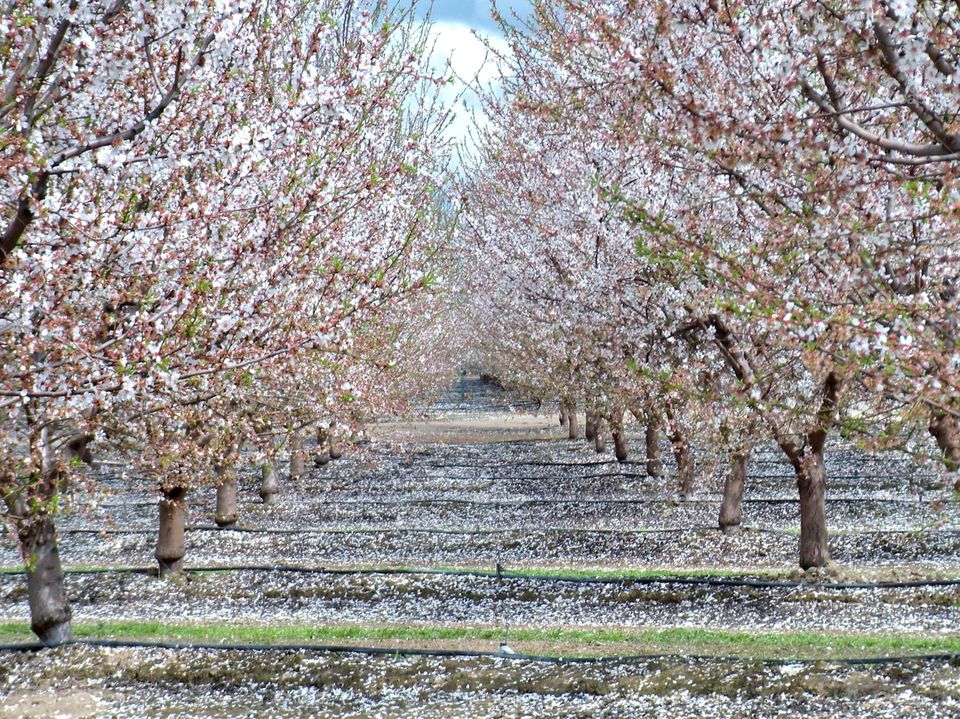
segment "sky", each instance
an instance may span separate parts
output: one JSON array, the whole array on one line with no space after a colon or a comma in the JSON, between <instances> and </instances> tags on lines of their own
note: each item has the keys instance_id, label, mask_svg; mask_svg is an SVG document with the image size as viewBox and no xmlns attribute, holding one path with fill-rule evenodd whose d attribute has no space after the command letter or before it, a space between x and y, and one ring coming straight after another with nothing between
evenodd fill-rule
<instances>
[{"instance_id":1,"label":"sky","mask_svg":"<svg viewBox=\"0 0 960 719\"><path fill-rule=\"evenodd\" d=\"M482 85L490 85L496 78L496 69L487 60L489 54L484 41L499 49L506 48L497 26L490 17L491 0L433 0L431 17L434 48L432 64L435 69L442 71L449 60L454 74L469 81L475 77ZM463 92L463 86L456 82L443 90L443 99L453 107L456 113L449 135L463 141L467 136L471 121L470 110L476 108L476 102L469 92L463 94L460 103L456 103L456 99ZM531 0L497 0L497 6L502 15L508 18L515 11L521 18L530 12ZM408 0L414 7L418 17L425 18L430 7L430 0Z\"/></svg>"}]
</instances>

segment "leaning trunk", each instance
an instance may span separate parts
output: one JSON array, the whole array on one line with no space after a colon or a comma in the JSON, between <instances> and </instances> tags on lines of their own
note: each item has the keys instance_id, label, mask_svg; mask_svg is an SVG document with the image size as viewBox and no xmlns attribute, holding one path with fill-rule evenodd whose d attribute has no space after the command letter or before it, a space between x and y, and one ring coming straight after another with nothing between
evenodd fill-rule
<instances>
[{"instance_id":1,"label":"leaning trunk","mask_svg":"<svg viewBox=\"0 0 960 719\"><path fill-rule=\"evenodd\" d=\"M272 463L267 463L261 466L261 485L259 493L264 505L273 505L276 501L276 497L279 492L279 485L276 474L276 471Z\"/></svg>"},{"instance_id":2,"label":"leaning trunk","mask_svg":"<svg viewBox=\"0 0 960 719\"><path fill-rule=\"evenodd\" d=\"M646 457L646 472L648 477L655 478L661 477L663 473L660 448L660 433L659 420L655 417L651 417L647 424L645 437Z\"/></svg>"},{"instance_id":3,"label":"leaning trunk","mask_svg":"<svg viewBox=\"0 0 960 719\"><path fill-rule=\"evenodd\" d=\"M726 478L725 482L722 502L719 515L719 528L725 533L731 534L739 532L742 519L742 497L746 478L749 453L745 452L734 452L731 456L731 462L730 471Z\"/></svg>"},{"instance_id":4,"label":"leaning trunk","mask_svg":"<svg viewBox=\"0 0 960 719\"><path fill-rule=\"evenodd\" d=\"M221 481L217 488L215 522L220 527L228 527L233 525L237 522L238 516L237 487L237 480L228 467L217 467L215 471L221 477Z\"/></svg>"},{"instance_id":5,"label":"leaning trunk","mask_svg":"<svg viewBox=\"0 0 960 719\"><path fill-rule=\"evenodd\" d=\"M42 643L55 644L72 639L70 624L72 614L64 587L64 577L59 554L54 519L46 513L18 522L17 531L26 572L28 589L28 599L31 618L31 628Z\"/></svg>"},{"instance_id":6,"label":"leaning trunk","mask_svg":"<svg viewBox=\"0 0 960 719\"><path fill-rule=\"evenodd\" d=\"M184 488L178 487L163 490L163 497L159 503L159 530L158 543L155 555L159 565L159 573L161 577L181 573L183 569L183 559L185 552L185 531L187 507Z\"/></svg>"},{"instance_id":7,"label":"leaning trunk","mask_svg":"<svg viewBox=\"0 0 960 719\"><path fill-rule=\"evenodd\" d=\"M823 449L811 451L802 458L796 467L800 504L800 566L804 569L827 566L830 560L825 505L826 475Z\"/></svg>"}]
</instances>

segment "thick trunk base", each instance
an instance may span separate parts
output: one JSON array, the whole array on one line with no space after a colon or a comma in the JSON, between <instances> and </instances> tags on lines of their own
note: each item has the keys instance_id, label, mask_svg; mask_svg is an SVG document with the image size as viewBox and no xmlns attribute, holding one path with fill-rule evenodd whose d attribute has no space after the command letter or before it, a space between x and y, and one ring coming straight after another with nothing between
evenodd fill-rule
<instances>
[{"instance_id":1,"label":"thick trunk base","mask_svg":"<svg viewBox=\"0 0 960 719\"><path fill-rule=\"evenodd\" d=\"M621 430L612 432L612 435L614 443L614 451L616 459L620 462L626 462L629 456L629 449L624 431Z\"/></svg>"},{"instance_id":2,"label":"thick trunk base","mask_svg":"<svg viewBox=\"0 0 960 719\"><path fill-rule=\"evenodd\" d=\"M591 412L587 412L585 419L584 434L585 439L590 441L595 440L597 433L596 424L597 424L595 415Z\"/></svg>"},{"instance_id":3,"label":"thick trunk base","mask_svg":"<svg viewBox=\"0 0 960 719\"><path fill-rule=\"evenodd\" d=\"M279 485L275 468L272 464L264 464L261 468L261 484L259 493L264 505L272 505L276 503L279 492Z\"/></svg>"},{"instance_id":4,"label":"thick trunk base","mask_svg":"<svg viewBox=\"0 0 960 719\"><path fill-rule=\"evenodd\" d=\"M719 528L728 534L738 533L742 520L742 498L747 472L748 455L744 453L734 453L731 458L731 467L725 481L722 503L719 514Z\"/></svg>"},{"instance_id":5,"label":"thick trunk base","mask_svg":"<svg viewBox=\"0 0 960 719\"><path fill-rule=\"evenodd\" d=\"M800 499L800 534L799 561L801 568L806 569L829 566L830 560L825 502L826 480L824 457L822 452L811 451L802 461L798 473L797 481Z\"/></svg>"},{"instance_id":6,"label":"thick trunk base","mask_svg":"<svg viewBox=\"0 0 960 719\"><path fill-rule=\"evenodd\" d=\"M237 523L238 515L237 488L237 481L234 477L224 480L217 488L215 522L220 528L232 526Z\"/></svg>"},{"instance_id":7,"label":"thick trunk base","mask_svg":"<svg viewBox=\"0 0 960 719\"><path fill-rule=\"evenodd\" d=\"M42 643L55 644L72 639L70 624L72 613L65 591L64 578L56 539L55 524L51 517L45 514L25 520L17 529L22 555L27 572L28 600L31 618L31 628Z\"/></svg>"},{"instance_id":8,"label":"thick trunk base","mask_svg":"<svg viewBox=\"0 0 960 719\"><path fill-rule=\"evenodd\" d=\"M595 450L597 454L602 454L606 452L606 435L602 423L598 423L595 428L594 444Z\"/></svg>"},{"instance_id":9,"label":"thick trunk base","mask_svg":"<svg viewBox=\"0 0 960 719\"><path fill-rule=\"evenodd\" d=\"M158 544L155 554L159 567L159 574L160 578L181 573L183 569L183 559L185 552L185 531L187 508L185 497L185 491L181 488L174 488L164 492L164 497L159 503L159 527Z\"/></svg>"},{"instance_id":10,"label":"thick trunk base","mask_svg":"<svg viewBox=\"0 0 960 719\"><path fill-rule=\"evenodd\" d=\"M580 438L580 433L579 418L575 407L571 407L568 412L568 438L572 440Z\"/></svg>"}]
</instances>

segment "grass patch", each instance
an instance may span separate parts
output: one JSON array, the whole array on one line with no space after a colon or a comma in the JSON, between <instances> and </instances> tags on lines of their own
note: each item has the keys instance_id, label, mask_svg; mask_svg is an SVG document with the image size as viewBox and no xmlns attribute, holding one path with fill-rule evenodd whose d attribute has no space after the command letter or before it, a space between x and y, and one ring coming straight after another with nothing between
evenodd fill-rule
<instances>
[{"instance_id":1,"label":"grass patch","mask_svg":"<svg viewBox=\"0 0 960 719\"><path fill-rule=\"evenodd\" d=\"M740 657L754 659L834 659L927 654L960 654L960 636L865 635L804 632L766 633L680 628L656 629L605 629L564 627L515 629L509 632L508 640L517 651L546 655L611 656L633 654L668 654ZM501 628L418 625L339 625L333 626L214 624L172 624L156 622L121 622L74 623L73 630L77 638L218 644L348 644L465 647L495 650L504 636ZM0 623L0 638L5 642L30 641L32 636L26 623Z\"/></svg>"}]
</instances>

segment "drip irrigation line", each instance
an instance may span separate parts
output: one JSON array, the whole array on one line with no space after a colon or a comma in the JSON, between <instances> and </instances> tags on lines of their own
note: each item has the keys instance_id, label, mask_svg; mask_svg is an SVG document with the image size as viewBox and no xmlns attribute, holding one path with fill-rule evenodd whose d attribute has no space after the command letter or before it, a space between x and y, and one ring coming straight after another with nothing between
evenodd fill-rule
<instances>
[{"instance_id":1,"label":"drip irrigation line","mask_svg":"<svg viewBox=\"0 0 960 719\"><path fill-rule=\"evenodd\" d=\"M571 498L482 500L444 497L412 499L330 499L313 501L310 506L319 507L423 507L447 505L487 508L509 508L520 509L543 505L592 506L653 506L664 505L674 507L714 506L722 503L722 497L718 495L710 497L699 497L683 499L676 497L656 497L639 499L627 498ZM931 500L911 498L828 497L824 500L828 505L851 504L863 505L878 504L923 507L928 506ZM799 505L799 498L772 497L768 498L742 498L742 504L759 505ZM131 502L107 502L100 504L99 508L115 510L132 509L157 506L157 501L135 501ZM213 504L212 499L195 499L190 505L197 510L210 509ZM261 506L262 502L253 501L246 503L252 506Z\"/></svg>"},{"instance_id":2,"label":"drip irrigation line","mask_svg":"<svg viewBox=\"0 0 960 719\"><path fill-rule=\"evenodd\" d=\"M944 653L856 658L812 658L756 659L748 656L665 653L595 656L558 656L504 652L435 648L407 648L348 645L242 643L169 642L100 639L73 639L53 645L36 642L10 643L0 644L0 652L31 652L65 646L85 646L107 648L157 649L183 651L207 651L309 652L331 654L353 654L369 656L409 656L474 659L493 659L563 665L587 665L629 663L666 660L736 662L757 662L770 666L797 664L833 664L845 666L908 664L919 662L960 662L960 654Z\"/></svg>"},{"instance_id":3,"label":"drip irrigation line","mask_svg":"<svg viewBox=\"0 0 960 719\"><path fill-rule=\"evenodd\" d=\"M195 525L184 528L188 532L211 532L274 535L329 534L345 535L354 534L412 534L470 536L513 534L569 534L631 535L676 534L687 532L719 532L715 525L688 527L635 528L631 529L609 528L527 527L506 527L486 529L456 529L405 527L361 527L349 529L316 527L291 528L233 527L219 527L215 525ZM834 530L830 538L846 536L900 535L960 535L960 528L920 528L907 530ZM124 535L151 534L156 532L156 528L111 528L67 527L57 529L60 534ZM743 529L747 531L796 537L799 533L795 530L757 527L742 524Z\"/></svg>"},{"instance_id":4,"label":"drip irrigation line","mask_svg":"<svg viewBox=\"0 0 960 719\"><path fill-rule=\"evenodd\" d=\"M830 582L818 583L787 580L768 580L745 577L690 576L674 576L667 573L657 576L605 576L590 577L558 574L550 575L531 573L522 571L442 568L388 567L349 568L317 567L293 565L270 565L241 564L188 567L183 570L185 574L219 573L264 573L339 576L444 576L486 579L526 581L541 583L558 583L580 585L625 585L629 586L676 585L697 587L751 588L755 589L870 590L912 589L960 586L960 578L882 582ZM103 575L118 574L157 575L157 567L140 567L128 566L63 569L65 575ZM4 572L11 576L25 575L25 570Z\"/></svg>"}]
</instances>

